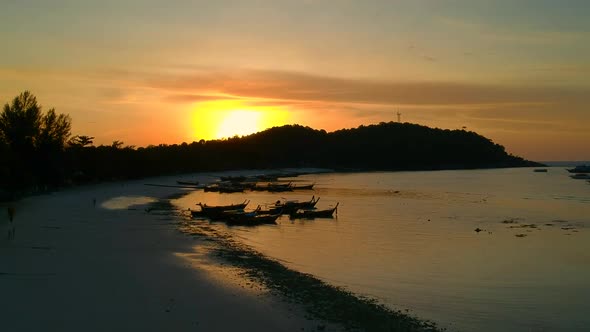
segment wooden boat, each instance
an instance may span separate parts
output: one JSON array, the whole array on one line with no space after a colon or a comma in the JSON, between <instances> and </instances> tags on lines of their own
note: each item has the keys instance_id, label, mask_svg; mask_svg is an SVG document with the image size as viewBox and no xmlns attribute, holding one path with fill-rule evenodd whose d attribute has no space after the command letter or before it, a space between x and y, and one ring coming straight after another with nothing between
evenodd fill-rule
<instances>
[{"instance_id":1,"label":"wooden boat","mask_svg":"<svg viewBox=\"0 0 590 332\"><path fill-rule=\"evenodd\" d=\"M549 171L546 169L534 169L534 172L540 172L545 173Z\"/></svg>"},{"instance_id":2,"label":"wooden boat","mask_svg":"<svg viewBox=\"0 0 590 332\"><path fill-rule=\"evenodd\" d=\"M274 206L274 208L281 209L283 214L290 214L295 212L301 209L305 210L309 209L313 209L317 203L320 199L319 196L316 200L314 195L311 200L302 202L296 201L287 201L283 202L277 201Z\"/></svg>"},{"instance_id":3,"label":"wooden boat","mask_svg":"<svg viewBox=\"0 0 590 332\"><path fill-rule=\"evenodd\" d=\"M190 181L177 181L176 180L177 184L181 185L194 186L199 186L199 182L197 181L192 182Z\"/></svg>"},{"instance_id":4,"label":"wooden boat","mask_svg":"<svg viewBox=\"0 0 590 332\"><path fill-rule=\"evenodd\" d=\"M246 181L247 177L245 176L222 176L220 177L221 181L237 182L241 182Z\"/></svg>"},{"instance_id":5,"label":"wooden boat","mask_svg":"<svg viewBox=\"0 0 590 332\"><path fill-rule=\"evenodd\" d=\"M274 215L276 214L281 215L282 213L282 208L280 207L274 207L266 210L262 210L262 208L259 204L258 207L253 211L255 212L259 215Z\"/></svg>"},{"instance_id":6,"label":"wooden boat","mask_svg":"<svg viewBox=\"0 0 590 332\"><path fill-rule=\"evenodd\" d=\"M209 211L223 211L238 210L242 210L248 205L250 201L249 200L245 200L244 202L237 204L226 205L214 206L210 206L206 204L198 203L196 205L200 206L202 211L206 212Z\"/></svg>"},{"instance_id":7,"label":"wooden boat","mask_svg":"<svg viewBox=\"0 0 590 332\"><path fill-rule=\"evenodd\" d=\"M315 184L316 183L311 183L313 184L306 185L296 186L298 185L291 186L291 189L294 190L312 190Z\"/></svg>"},{"instance_id":8,"label":"wooden boat","mask_svg":"<svg viewBox=\"0 0 590 332\"><path fill-rule=\"evenodd\" d=\"M285 192L292 191L294 190L290 187L282 187L284 186L278 187L270 186L266 188L267 191L272 192Z\"/></svg>"},{"instance_id":9,"label":"wooden boat","mask_svg":"<svg viewBox=\"0 0 590 332\"><path fill-rule=\"evenodd\" d=\"M281 183L271 182L273 183L268 183L268 187L285 188L286 188L290 187L292 183L291 182L287 183Z\"/></svg>"},{"instance_id":10,"label":"wooden boat","mask_svg":"<svg viewBox=\"0 0 590 332\"><path fill-rule=\"evenodd\" d=\"M256 176L257 179L261 181L276 181L278 180L278 176L276 175L272 175L268 174L270 175L260 175Z\"/></svg>"},{"instance_id":11,"label":"wooden boat","mask_svg":"<svg viewBox=\"0 0 590 332\"><path fill-rule=\"evenodd\" d=\"M271 224L275 224L277 219L280 217L280 214L268 215L262 215L254 213L253 215L250 213L243 214L237 214L226 219L227 224L240 225L246 225L251 226L249 225Z\"/></svg>"},{"instance_id":12,"label":"wooden boat","mask_svg":"<svg viewBox=\"0 0 590 332\"><path fill-rule=\"evenodd\" d=\"M291 184L291 183L282 184L278 183L268 183L266 186L262 185L255 185L249 188L250 190L255 191L262 191L277 192L281 192L292 191Z\"/></svg>"},{"instance_id":13,"label":"wooden boat","mask_svg":"<svg viewBox=\"0 0 590 332\"><path fill-rule=\"evenodd\" d=\"M244 192L244 188L240 187L220 186L218 191L221 193L235 193Z\"/></svg>"},{"instance_id":14,"label":"wooden boat","mask_svg":"<svg viewBox=\"0 0 590 332\"><path fill-rule=\"evenodd\" d=\"M208 192L231 193L244 192L244 188L246 187L240 184L222 183L217 183L204 187L204 192Z\"/></svg>"},{"instance_id":15,"label":"wooden boat","mask_svg":"<svg viewBox=\"0 0 590 332\"><path fill-rule=\"evenodd\" d=\"M568 172L573 173L579 173L577 174L584 173L590 173L590 165L579 165L572 169L567 169Z\"/></svg>"},{"instance_id":16,"label":"wooden boat","mask_svg":"<svg viewBox=\"0 0 590 332\"><path fill-rule=\"evenodd\" d=\"M190 210L192 218L205 218L208 216L201 210Z\"/></svg>"},{"instance_id":17,"label":"wooden boat","mask_svg":"<svg viewBox=\"0 0 590 332\"><path fill-rule=\"evenodd\" d=\"M212 184L214 185L209 185L205 187L204 186L204 191L207 192L219 192L220 190L220 186L216 184Z\"/></svg>"},{"instance_id":18,"label":"wooden boat","mask_svg":"<svg viewBox=\"0 0 590 332\"><path fill-rule=\"evenodd\" d=\"M297 211L291 214L290 213L290 218L294 219L301 218L309 219L320 218L333 218L334 213L336 212L339 204L338 202L335 207L330 209L322 210L303 210Z\"/></svg>"}]
</instances>

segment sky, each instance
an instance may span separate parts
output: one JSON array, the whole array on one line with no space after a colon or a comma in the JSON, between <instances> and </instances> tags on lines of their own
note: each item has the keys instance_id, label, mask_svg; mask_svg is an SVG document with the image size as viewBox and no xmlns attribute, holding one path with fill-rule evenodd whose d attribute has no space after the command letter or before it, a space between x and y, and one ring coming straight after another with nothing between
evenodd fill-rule
<instances>
[{"instance_id":1,"label":"sky","mask_svg":"<svg viewBox=\"0 0 590 332\"><path fill-rule=\"evenodd\" d=\"M590 160L590 19L590 0L549 1L545 0L459 0L355 1L349 0L251 1L60 0L0 0L0 103L4 104L26 89L34 93L45 107L71 115L74 134L94 136L96 144L108 144L115 140L138 146L177 143L247 134L275 125L299 124L329 131L385 121L397 121L398 111L402 121L442 128L473 130L505 146L509 152L534 160Z\"/></svg>"}]
</instances>

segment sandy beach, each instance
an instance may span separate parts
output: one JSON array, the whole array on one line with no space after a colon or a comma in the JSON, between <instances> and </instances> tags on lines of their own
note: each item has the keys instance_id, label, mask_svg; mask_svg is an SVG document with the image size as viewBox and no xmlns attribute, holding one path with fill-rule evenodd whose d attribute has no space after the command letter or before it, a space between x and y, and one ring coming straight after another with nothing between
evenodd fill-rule
<instances>
[{"instance_id":1,"label":"sandy beach","mask_svg":"<svg viewBox=\"0 0 590 332\"><path fill-rule=\"evenodd\" d=\"M227 282L211 270L216 265L198 252L203 241L178 233L175 217L145 211L148 203L183 191L177 188L153 187L143 185L149 183L173 184L178 177L164 177L144 180L84 186L44 195L29 197L12 204L16 208L14 239L6 238L9 227L6 203L0 205L0 308L3 331L233 331L293 331L326 329L324 323L306 318L301 309L263 291L243 286L238 282ZM198 181L212 181L211 177L202 175Z\"/></svg>"}]
</instances>

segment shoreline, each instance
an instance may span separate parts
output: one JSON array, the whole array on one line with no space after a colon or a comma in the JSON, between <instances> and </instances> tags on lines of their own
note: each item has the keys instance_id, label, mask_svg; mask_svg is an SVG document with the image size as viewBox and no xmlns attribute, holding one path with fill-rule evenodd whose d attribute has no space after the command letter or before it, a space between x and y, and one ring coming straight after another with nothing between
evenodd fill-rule
<instances>
[{"instance_id":1,"label":"shoreline","mask_svg":"<svg viewBox=\"0 0 590 332\"><path fill-rule=\"evenodd\" d=\"M272 169L226 169L215 171L198 171L186 173L156 175L147 177L135 178L87 181L87 182L74 183L45 190L33 190L17 193L12 193L0 188L0 204L4 204L24 199L29 197L46 195L67 190L74 190L78 188L83 188L111 184L141 181L149 179L168 178L180 178L190 175L215 174L232 175L246 174L257 175L271 173L279 171L292 172L297 172L297 170L304 170L299 174L320 173L362 173L385 172L412 172L478 170L487 170L517 168L554 167L560 167L546 164L539 162L531 162L535 164L533 165L494 164L471 166L456 166L450 165L439 167L417 167L385 168L339 168L305 167L301 168L293 167L288 167Z\"/></svg>"},{"instance_id":2,"label":"shoreline","mask_svg":"<svg viewBox=\"0 0 590 332\"><path fill-rule=\"evenodd\" d=\"M443 331L436 323L415 317L408 313L392 309L371 297L358 295L341 287L329 284L310 274L303 273L287 267L279 261L263 254L245 244L235 240L231 234L211 228L208 221L196 221L188 214L181 210L181 214L176 216L184 221L179 225L179 231L191 237L201 239L210 243L207 253L215 259L230 264L230 266L239 270L238 274L244 279L247 286L263 288L286 301L303 306L308 316L323 321L334 326L341 326L346 330L375 331ZM157 205L169 205L167 209L180 211L171 201L153 203Z\"/></svg>"},{"instance_id":3,"label":"shoreline","mask_svg":"<svg viewBox=\"0 0 590 332\"><path fill-rule=\"evenodd\" d=\"M34 316L47 307L52 309L29 321L24 331L38 330L42 326L54 326L58 331L79 329L81 323L94 322L96 314L70 305L69 301L96 308L113 305L116 300L101 293L115 292L127 300L115 306L117 312L98 310L103 315L111 315L107 322L121 324L139 314L148 312L155 317L143 325L126 325L126 329L161 330L164 326L180 330L206 326L210 329L277 330L332 331L359 330L439 331L434 324L391 309L370 298L361 297L342 288L330 285L313 276L290 269L223 234L213 234L201 227L195 231L194 222L187 222L170 201L191 192L177 188L147 187L139 180L77 187L58 192L28 197L20 201L16 218L17 234L15 242L0 241L0 279L8 280L0 289L8 300L0 306L1 311L11 313L7 326L22 326L24 317L18 316L25 311L30 318L31 308L26 304L38 297L46 298L42 306L32 308ZM205 182L212 180L214 175L247 175L257 171L232 171L220 173L202 173L153 178L149 180L173 183L176 178L199 177ZM135 298L160 298L160 302L144 304L141 310L134 309ZM72 292L84 289L83 284L99 285L82 298ZM72 323L64 315L62 325L50 325L63 312L68 316L81 315ZM243 318L230 323L221 317L235 314ZM215 303L223 303L222 307L204 309L213 298ZM54 238L54 234L63 233L67 230L72 237ZM137 283L144 287L131 290L126 287ZM44 283L46 287L28 289L36 283ZM186 289L196 287L191 296L186 295ZM100 206L92 207L92 200L97 198ZM74 211L67 204L77 204L79 208ZM272 318L267 317L259 312L272 312ZM97 330L113 328L98 324ZM106 229L98 225L106 220L108 224ZM131 201L120 201L120 197L131 197ZM175 321L165 320L166 316L175 316ZM202 297L204 291L206 301L194 299ZM72 279L69 273L81 277ZM112 248L106 248L103 239ZM18 256L11 261L10 254ZM158 283L162 278L167 285ZM0 226L0 236L5 233ZM201 314L195 316L194 308ZM206 311L208 319L201 316ZM163 290L171 294L163 296ZM136 238L124 237L140 235Z\"/></svg>"},{"instance_id":4,"label":"shoreline","mask_svg":"<svg viewBox=\"0 0 590 332\"><path fill-rule=\"evenodd\" d=\"M74 188L45 195L27 197L16 202L15 235L13 240L5 237L7 224L4 207L0 219L0 309L3 314L3 327L11 331L35 331L44 330L67 331L162 331L224 330L269 331L316 330L326 326L323 322L309 319L296 305L286 303L275 296L221 282L212 277L201 262L188 262L185 257L195 258L200 255L195 249L206 243L185 236L177 230L176 220L168 215L144 212L148 204L182 192L176 188L159 188L143 186L143 180ZM173 181L177 176L152 178L152 181Z\"/></svg>"},{"instance_id":5,"label":"shoreline","mask_svg":"<svg viewBox=\"0 0 590 332\"><path fill-rule=\"evenodd\" d=\"M227 233L222 234L204 224L198 226L193 223L185 222L179 229L186 234L215 243L209 250L210 254L240 270L240 275L253 283L257 283L274 294L289 302L303 306L309 317L325 321L336 326L343 326L344 330L351 331L442 331L435 323L417 318L398 310L394 310L380 303L376 299L359 295L340 287L329 284L312 275L300 272L289 268L280 262L261 253L235 240Z\"/></svg>"}]
</instances>

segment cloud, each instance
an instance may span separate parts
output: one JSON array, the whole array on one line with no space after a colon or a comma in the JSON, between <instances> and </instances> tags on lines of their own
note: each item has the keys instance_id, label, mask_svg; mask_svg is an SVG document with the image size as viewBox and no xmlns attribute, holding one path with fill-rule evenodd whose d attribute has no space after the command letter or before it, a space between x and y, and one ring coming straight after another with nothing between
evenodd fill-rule
<instances>
[{"instance_id":1,"label":"cloud","mask_svg":"<svg viewBox=\"0 0 590 332\"><path fill-rule=\"evenodd\" d=\"M174 103L190 103L210 101L219 100L233 100L240 99L239 97L224 95L212 95L190 94L168 94L162 100Z\"/></svg>"},{"instance_id":2,"label":"cloud","mask_svg":"<svg viewBox=\"0 0 590 332\"><path fill-rule=\"evenodd\" d=\"M586 88L466 83L462 82L392 82L322 76L295 72L258 70L235 70L226 71L201 72L190 74L160 75L146 79L144 84L154 89L167 90L172 95L179 95L169 98L180 100L191 100L190 95L217 94L239 98L251 98L269 100L276 103L288 101L293 103L304 102L349 103L357 104L430 106L435 105L477 106L482 105L525 104L589 103L590 93Z\"/></svg>"}]
</instances>

